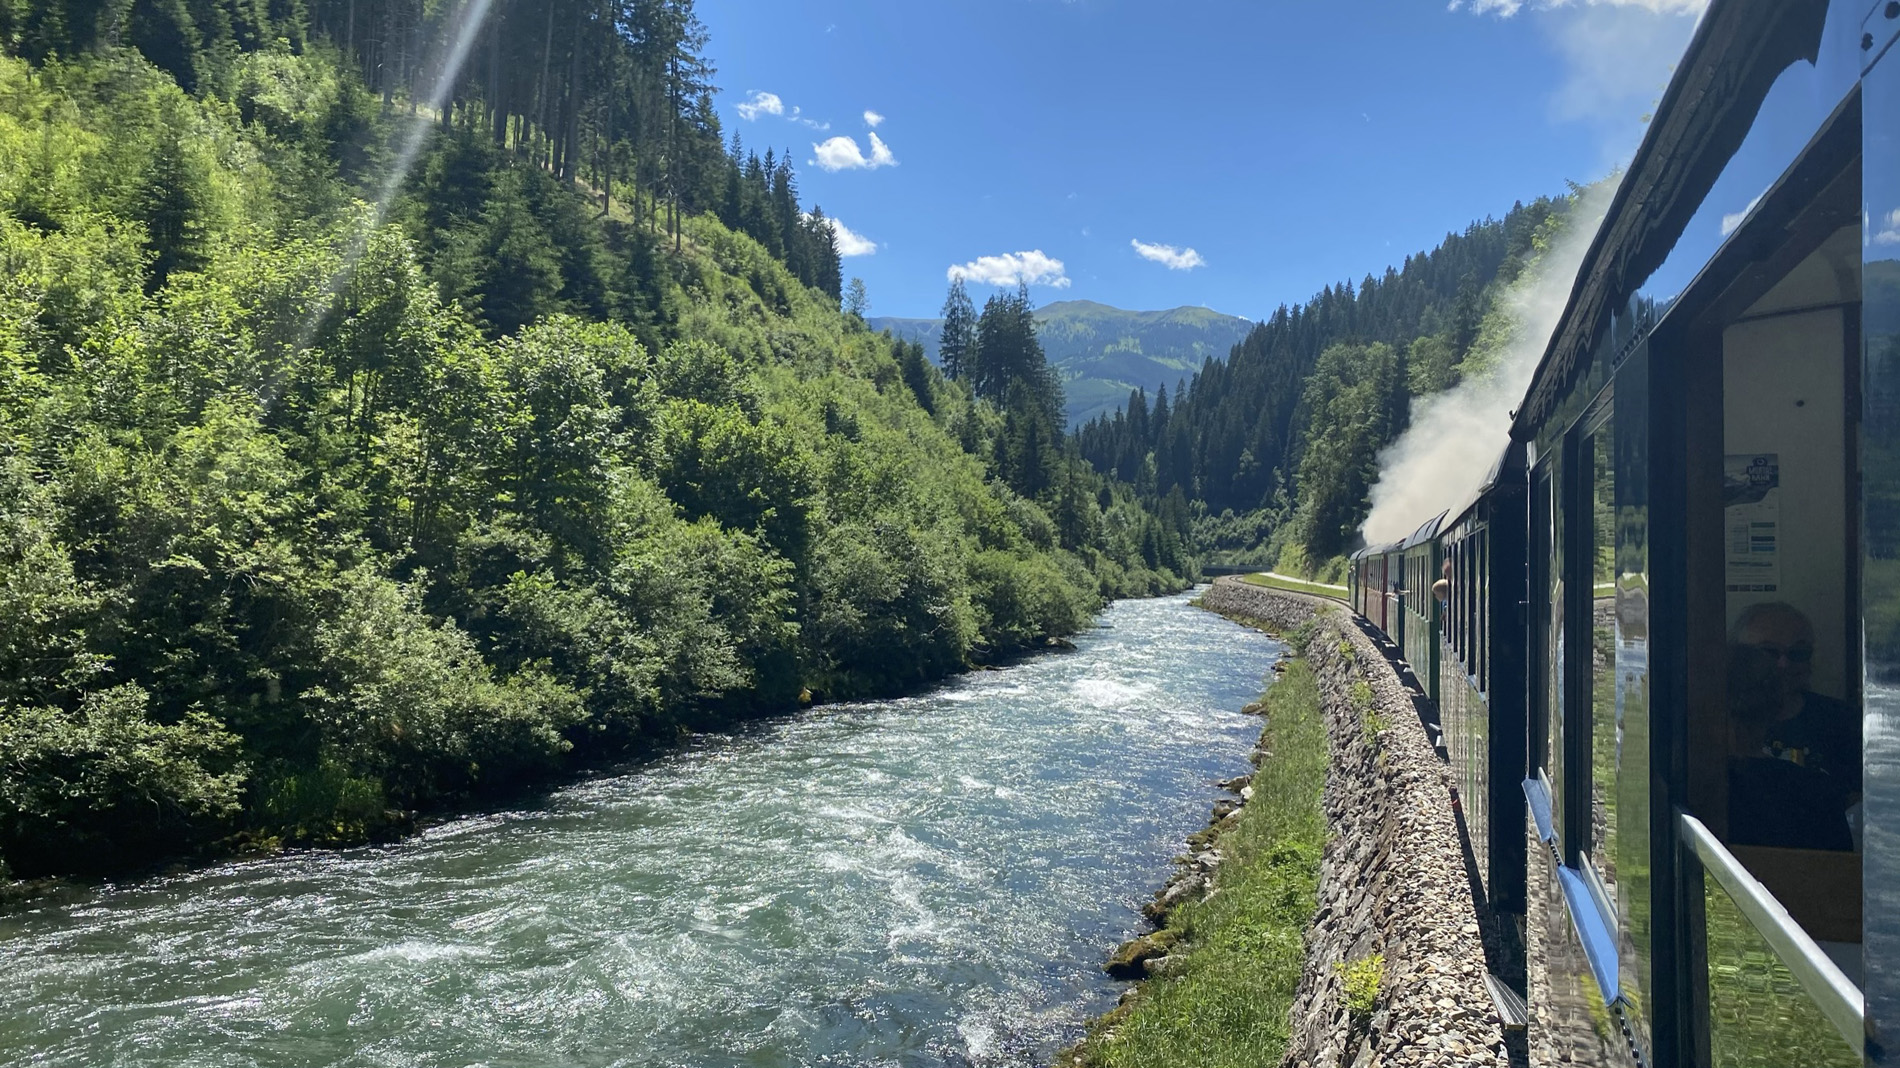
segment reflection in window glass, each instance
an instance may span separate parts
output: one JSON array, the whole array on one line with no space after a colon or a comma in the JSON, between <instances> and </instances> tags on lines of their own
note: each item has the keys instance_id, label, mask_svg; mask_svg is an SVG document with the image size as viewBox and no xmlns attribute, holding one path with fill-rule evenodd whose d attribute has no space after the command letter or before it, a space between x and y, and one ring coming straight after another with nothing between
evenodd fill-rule
<instances>
[{"instance_id":1,"label":"reflection in window glass","mask_svg":"<svg viewBox=\"0 0 1900 1068\"><path fill-rule=\"evenodd\" d=\"M1560 459L1552 457L1536 492L1537 521L1534 528L1535 545L1532 559L1541 572L1544 595L1539 601L1541 647L1539 653L1542 712L1542 753L1555 813L1561 821L1567 811L1564 751L1565 662L1564 649L1564 568L1551 565L1565 541L1557 487L1564 485Z\"/></svg>"},{"instance_id":2,"label":"reflection in window glass","mask_svg":"<svg viewBox=\"0 0 1900 1068\"><path fill-rule=\"evenodd\" d=\"M1590 679L1591 824L1587 849L1614 908L1616 901L1617 766L1620 735L1616 706L1614 450L1611 425L1606 422L1586 445L1584 458L1591 476L1590 578L1591 582Z\"/></svg>"},{"instance_id":3,"label":"reflection in window glass","mask_svg":"<svg viewBox=\"0 0 1900 1068\"><path fill-rule=\"evenodd\" d=\"M1857 1068L1863 1060L1847 1043L1714 878L1706 879L1706 915L1711 1068L1751 1068L1786 1065L1807 1068Z\"/></svg>"}]
</instances>

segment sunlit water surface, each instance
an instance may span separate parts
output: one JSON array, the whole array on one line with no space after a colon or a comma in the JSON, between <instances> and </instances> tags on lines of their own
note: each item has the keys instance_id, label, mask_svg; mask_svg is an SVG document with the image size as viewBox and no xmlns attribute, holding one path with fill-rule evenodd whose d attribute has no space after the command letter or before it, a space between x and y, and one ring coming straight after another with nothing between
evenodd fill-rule
<instances>
[{"instance_id":1,"label":"sunlit water surface","mask_svg":"<svg viewBox=\"0 0 1900 1068\"><path fill-rule=\"evenodd\" d=\"M909 699L814 709L559 791L532 807L449 822L399 845L228 864L0 916L0 1064L103 1065L989 1065L1043 1063L1118 993L1098 964L1140 922L1136 907L1163 879L1182 838L1204 820L1218 780L1242 771L1260 722L1236 711L1256 693L1278 648L1272 641L1173 599L1116 603L1071 652L969 676Z\"/></svg>"}]
</instances>

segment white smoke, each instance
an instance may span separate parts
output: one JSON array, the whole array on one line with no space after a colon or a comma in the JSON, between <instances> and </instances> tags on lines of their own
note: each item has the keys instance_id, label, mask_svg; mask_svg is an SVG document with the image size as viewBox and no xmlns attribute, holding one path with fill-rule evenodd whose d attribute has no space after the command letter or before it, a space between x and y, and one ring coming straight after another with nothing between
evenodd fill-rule
<instances>
[{"instance_id":1,"label":"white smoke","mask_svg":"<svg viewBox=\"0 0 1900 1068\"><path fill-rule=\"evenodd\" d=\"M1438 512L1464 502L1476 491L1507 444L1512 411L1519 405L1566 305L1581 263L1612 198L1618 181L1607 180L1588 187L1571 207L1569 217L1553 244L1501 295L1510 330L1502 337L1482 335L1469 357L1480 356L1486 367L1445 392L1414 399L1410 427L1379 455L1380 477L1370 490L1371 511L1361 530L1368 545L1403 539Z\"/></svg>"}]
</instances>

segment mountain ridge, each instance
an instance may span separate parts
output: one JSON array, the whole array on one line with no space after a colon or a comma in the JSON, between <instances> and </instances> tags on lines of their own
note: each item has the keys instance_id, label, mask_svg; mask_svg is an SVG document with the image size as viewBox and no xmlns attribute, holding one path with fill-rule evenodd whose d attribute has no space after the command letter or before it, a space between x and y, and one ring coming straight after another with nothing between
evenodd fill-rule
<instances>
[{"instance_id":1,"label":"mountain ridge","mask_svg":"<svg viewBox=\"0 0 1900 1068\"><path fill-rule=\"evenodd\" d=\"M1039 336L1050 362L1062 376L1065 395L1065 414L1072 428L1122 403L1133 388L1152 390L1193 375L1208 357L1223 357L1255 327L1253 321L1192 304L1156 310L1129 310L1083 298L1051 302L1035 310ZM872 331L889 331L893 336L923 344L929 360L939 362L940 318L885 316L866 320Z\"/></svg>"}]
</instances>

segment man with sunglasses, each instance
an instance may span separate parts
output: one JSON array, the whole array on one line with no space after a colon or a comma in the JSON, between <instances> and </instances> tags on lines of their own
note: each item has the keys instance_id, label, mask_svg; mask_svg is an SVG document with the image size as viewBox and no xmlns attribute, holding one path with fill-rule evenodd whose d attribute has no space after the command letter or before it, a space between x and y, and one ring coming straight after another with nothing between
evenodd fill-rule
<instances>
[{"instance_id":1,"label":"man with sunglasses","mask_svg":"<svg viewBox=\"0 0 1900 1068\"><path fill-rule=\"evenodd\" d=\"M1752 605L1743 611L1731 629L1729 685L1732 737L1730 787L1731 839L1739 843L1842 850L1855 848L1854 815L1861 790L1860 718L1844 702L1811 691L1815 631L1806 616L1789 604L1775 602Z\"/></svg>"}]
</instances>

